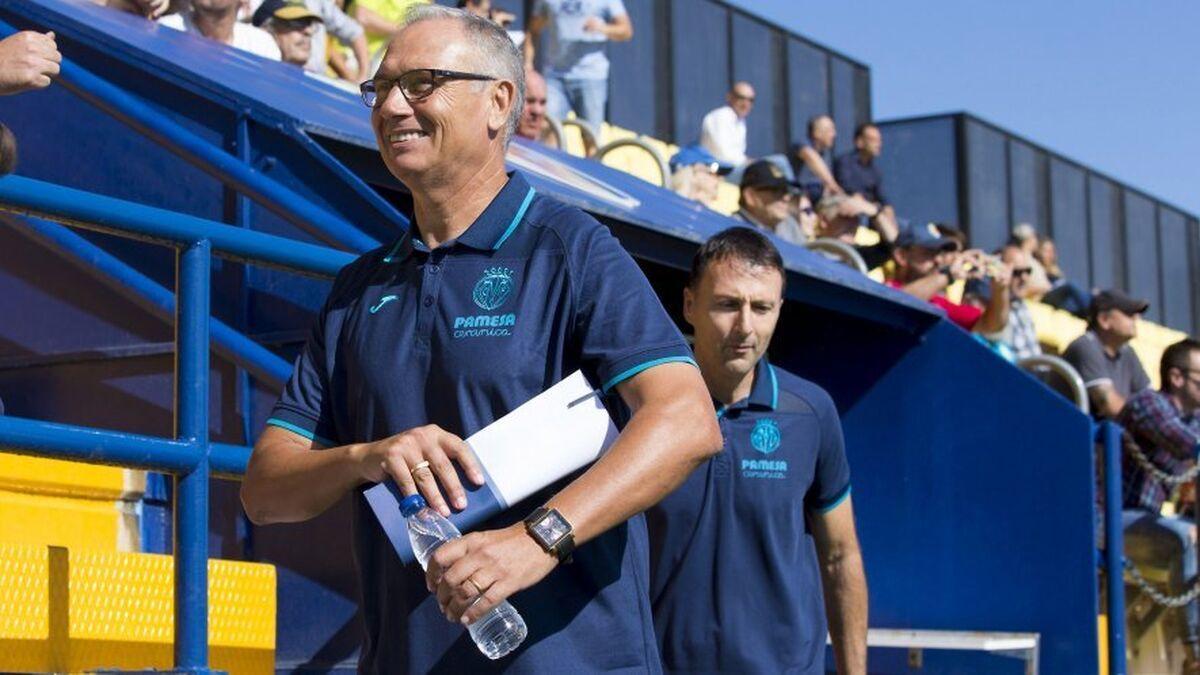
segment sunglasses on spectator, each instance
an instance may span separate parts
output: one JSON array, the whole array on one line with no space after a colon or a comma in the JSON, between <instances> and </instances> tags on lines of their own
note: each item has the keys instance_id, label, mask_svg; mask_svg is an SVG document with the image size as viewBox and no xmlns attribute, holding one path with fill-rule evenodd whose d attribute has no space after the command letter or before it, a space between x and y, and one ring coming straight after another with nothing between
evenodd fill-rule
<instances>
[{"instance_id":1,"label":"sunglasses on spectator","mask_svg":"<svg viewBox=\"0 0 1200 675\"><path fill-rule=\"evenodd\" d=\"M275 18L271 20L271 25L276 31L281 32L302 31L306 29L315 22L315 19L309 18L288 20Z\"/></svg>"},{"instance_id":2,"label":"sunglasses on spectator","mask_svg":"<svg viewBox=\"0 0 1200 675\"><path fill-rule=\"evenodd\" d=\"M1013 277L1019 277L1031 274L1033 269L1030 267L1023 267L1021 268L1014 268L1013 273Z\"/></svg>"},{"instance_id":3,"label":"sunglasses on spectator","mask_svg":"<svg viewBox=\"0 0 1200 675\"><path fill-rule=\"evenodd\" d=\"M457 80L482 81L492 81L498 79L492 76L441 69L423 68L408 71L393 79L385 78L377 78L360 83L360 94L365 105L372 107L387 99L393 87L398 87L407 102L411 104L429 97L437 88L450 81Z\"/></svg>"},{"instance_id":4,"label":"sunglasses on spectator","mask_svg":"<svg viewBox=\"0 0 1200 675\"><path fill-rule=\"evenodd\" d=\"M733 98L740 100L743 100L751 102L755 101L755 96L747 96L736 93L732 93Z\"/></svg>"},{"instance_id":5,"label":"sunglasses on spectator","mask_svg":"<svg viewBox=\"0 0 1200 675\"><path fill-rule=\"evenodd\" d=\"M806 206L799 209L800 213L807 216L811 216L815 214L815 210L810 206Z\"/></svg>"}]
</instances>

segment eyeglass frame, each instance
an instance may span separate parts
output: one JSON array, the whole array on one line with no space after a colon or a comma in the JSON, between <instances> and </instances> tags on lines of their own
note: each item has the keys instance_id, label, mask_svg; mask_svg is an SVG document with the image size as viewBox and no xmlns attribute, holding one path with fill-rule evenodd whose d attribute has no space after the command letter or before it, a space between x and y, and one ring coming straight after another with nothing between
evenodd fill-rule
<instances>
[{"instance_id":1,"label":"eyeglass frame","mask_svg":"<svg viewBox=\"0 0 1200 675\"><path fill-rule=\"evenodd\" d=\"M417 68L406 71L395 78L373 78L359 84L360 99L370 108L376 108L383 99L379 98L375 85L376 80L382 80L391 82L391 86L399 88L406 101L410 104L424 100L433 94L436 90L447 82L456 80L463 81L494 81L501 79L493 76L434 68ZM433 80L433 85L429 91L422 96L410 97L403 87L399 87L399 83L402 78L417 72L428 72ZM367 103L367 95L375 95L375 104Z\"/></svg>"}]
</instances>

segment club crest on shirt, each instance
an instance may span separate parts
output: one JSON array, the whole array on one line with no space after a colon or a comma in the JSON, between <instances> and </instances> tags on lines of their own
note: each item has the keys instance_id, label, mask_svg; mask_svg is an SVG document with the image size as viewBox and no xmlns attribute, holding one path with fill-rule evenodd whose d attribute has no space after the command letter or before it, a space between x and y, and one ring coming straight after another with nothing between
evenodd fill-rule
<instances>
[{"instance_id":1,"label":"club crest on shirt","mask_svg":"<svg viewBox=\"0 0 1200 675\"><path fill-rule=\"evenodd\" d=\"M502 267L487 268L473 289L472 298L477 306L486 311L492 311L503 305L512 293L514 287L512 270Z\"/></svg>"},{"instance_id":2,"label":"club crest on shirt","mask_svg":"<svg viewBox=\"0 0 1200 675\"><path fill-rule=\"evenodd\" d=\"M770 454L776 451L779 447L781 443L781 432L776 422L771 419L760 419L756 423L751 433L751 444L754 449L764 454Z\"/></svg>"}]
</instances>

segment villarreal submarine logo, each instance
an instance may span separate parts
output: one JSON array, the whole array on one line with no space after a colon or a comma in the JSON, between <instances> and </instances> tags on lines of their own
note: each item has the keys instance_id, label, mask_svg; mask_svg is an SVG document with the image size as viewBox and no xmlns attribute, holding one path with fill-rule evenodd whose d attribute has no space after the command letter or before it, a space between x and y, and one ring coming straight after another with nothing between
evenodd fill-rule
<instances>
[{"instance_id":1,"label":"villarreal submarine logo","mask_svg":"<svg viewBox=\"0 0 1200 675\"><path fill-rule=\"evenodd\" d=\"M781 432L776 422L771 419L759 419L755 425L751 433L751 444L754 449L764 454L770 454L776 451L779 447L781 443Z\"/></svg>"},{"instance_id":2,"label":"villarreal submarine logo","mask_svg":"<svg viewBox=\"0 0 1200 675\"><path fill-rule=\"evenodd\" d=\"M475 285L472 295L473 300L478 307L486 311L492 311L503 305L514 290L513 271L507 268L499 267L493 267L485 270L483 275Z\"/></svg>"}]
</instances>

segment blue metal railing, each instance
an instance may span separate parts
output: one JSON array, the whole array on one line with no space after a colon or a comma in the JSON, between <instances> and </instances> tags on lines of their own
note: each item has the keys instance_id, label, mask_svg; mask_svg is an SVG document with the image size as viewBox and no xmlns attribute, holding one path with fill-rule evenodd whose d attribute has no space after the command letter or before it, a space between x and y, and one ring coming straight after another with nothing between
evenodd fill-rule
<instances>
[{"instance_id":1,"label":"blue metal railing","mask_svg":"<svg viewBox=\"0 0 1200 675\"><path fill-rule=\"evenodd\" d=\"M331 277L354 257L346 253L12 175L0 180L0 209L56 221L72 226L174 247L177 251L175 299L175 438L171 439L10 417L0 417L0 446L8 452L167 472L175 475L175 631L174 660L176 668L200 673L208 670L207 617L207 565L209 481L212 475L235 476L244 472L250 448L209 442L208 402L210 329L210 279L212 254L242 262L261 264L319 277ZM10 224L21 227L23 219Z\"/></svg>"},{"instance_id":2,"label":"blue metal railing","mask_svg":"<svg viewBox=\"0 0 1200 675\"><path fill-rule=\"evenodd\" d=\"M1121 427L1109 420L1096 426L1096 440L1103 446L1105 548L1104 554L1108 604L1108 658L1110 675L1126 675L1124 568L1122 563L1123 553L1122 504Z\"/></svg>"}]
</instances>

